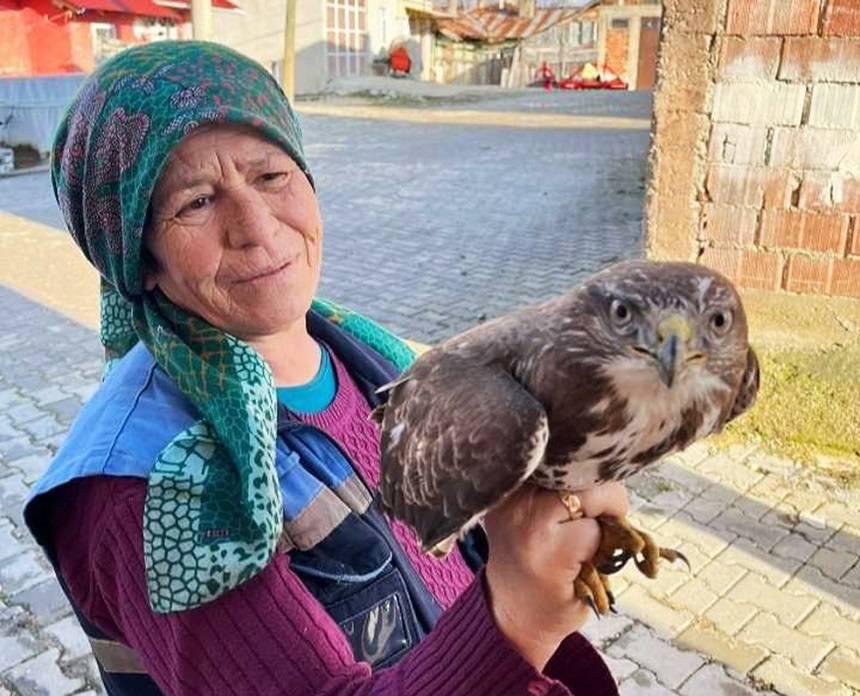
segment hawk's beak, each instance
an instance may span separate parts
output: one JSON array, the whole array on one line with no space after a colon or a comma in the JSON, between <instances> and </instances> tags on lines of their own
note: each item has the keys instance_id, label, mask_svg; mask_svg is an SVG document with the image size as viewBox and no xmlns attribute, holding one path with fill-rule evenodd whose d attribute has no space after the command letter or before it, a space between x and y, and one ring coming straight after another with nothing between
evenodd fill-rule
<instances>
[{"instance_id":1,"label":"hawk's beak","mask_svg":"<svg viewBox=\"0 0 860 696\"><path fill-rule=\"evenodd\" d=\"M664 318L657 327L657 345L654 354L657 360L659 373L667 387L671 388L674 382L678 366L684 362L687 345L693 333L691 326L685 318L678 314L673 314Z\"/></svg>"}]
</instances>

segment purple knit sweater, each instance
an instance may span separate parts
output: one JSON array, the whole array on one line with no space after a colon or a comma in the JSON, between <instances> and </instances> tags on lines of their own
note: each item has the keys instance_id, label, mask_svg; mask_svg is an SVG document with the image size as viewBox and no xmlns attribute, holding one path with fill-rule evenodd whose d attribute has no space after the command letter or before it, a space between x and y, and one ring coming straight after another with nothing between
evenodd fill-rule
<instances>
[{"instance_id":1,"label":"purple knit sweater","mask_svg":"<svg viewBox=\"0 0 860 696\"><path fill-rule=\"evenodd\" d=\"M214 601L192 610L164 615L153 614L147 600L142 543L142 522L147 483L135 478L91 477L69 483L60 491L52 522L60 570L79 609L105 633L133 647L160 688L167 694L285 694L289 696L563 696L615 696L617 688L601 658L580 634L570 635L541 674L525 661L495 626L488 604L482 575L474 577L457 551L441 563L421 554L413 532L395 520L391 528L431 592L446 609L433 631L394 667L373 673L366 663L355 663L349 643L332 619L289 568L289 556L279 554L258 576ZM369 407L341 363L335 359L339 393L326 411L301 418L325 430L346 449L368 487L375 489L379 475L378 433L368 419Z\"/></svg>"}]
</instances>

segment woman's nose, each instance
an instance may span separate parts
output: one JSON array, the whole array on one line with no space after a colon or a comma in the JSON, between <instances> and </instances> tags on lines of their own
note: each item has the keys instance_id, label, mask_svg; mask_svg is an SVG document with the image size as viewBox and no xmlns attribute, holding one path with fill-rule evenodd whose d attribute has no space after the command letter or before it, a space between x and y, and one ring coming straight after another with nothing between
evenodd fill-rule
<instances>
[{"instance_id":1,"label":"woman's nose","mask_svg":"<svg viewBox=\"0 0 860 696\"><path fill-rule=\"evenodd\" d=\"M277 219L263 197L257 192L251 188L237 188L230 191L226 199L224 224L229 245L235 248L242 248L248 246L262 245L269 241L277 226Z\"/></svg>"}]
</instances>

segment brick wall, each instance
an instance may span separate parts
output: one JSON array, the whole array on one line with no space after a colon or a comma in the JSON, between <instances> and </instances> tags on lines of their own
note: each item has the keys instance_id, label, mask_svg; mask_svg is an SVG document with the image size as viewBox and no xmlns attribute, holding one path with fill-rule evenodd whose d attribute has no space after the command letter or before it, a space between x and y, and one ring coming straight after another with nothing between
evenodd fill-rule
<instances>
[{"instance_id":1,"label":"brick wall","mask_svg":"<svg viewBox=\"0 0 860 696\"><path fill-rule=\"evenodd\" d=\"M724 272L745 287L782 291L860 297L860 0L666 0L657 92L655 96L655 126L647 209L646 247L650 257L696 260Z\"/></svg>"}]
</instances>

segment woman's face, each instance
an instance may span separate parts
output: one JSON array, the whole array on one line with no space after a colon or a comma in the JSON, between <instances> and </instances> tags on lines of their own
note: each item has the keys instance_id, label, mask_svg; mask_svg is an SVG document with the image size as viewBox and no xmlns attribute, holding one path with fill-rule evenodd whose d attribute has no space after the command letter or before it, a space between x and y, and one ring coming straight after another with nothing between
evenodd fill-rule
<instances>
[{"instance_id":1,"label":"woman's face","mask_svg":"<svg viewBox=\"0 0 860 696\"><path fill-rule=\"evenodd\" d=\"M145 289L158 288L177 305L201 317L213 325L247 341L274 336L303 321L318 283L321 257L322 227L316 195L304 173L280 147L248 128L221 126L196 130L172 151L153 194L151 223L144 235L144 243L156 262L144 270Z\"/></svg>"}]
</instances>

